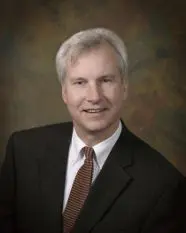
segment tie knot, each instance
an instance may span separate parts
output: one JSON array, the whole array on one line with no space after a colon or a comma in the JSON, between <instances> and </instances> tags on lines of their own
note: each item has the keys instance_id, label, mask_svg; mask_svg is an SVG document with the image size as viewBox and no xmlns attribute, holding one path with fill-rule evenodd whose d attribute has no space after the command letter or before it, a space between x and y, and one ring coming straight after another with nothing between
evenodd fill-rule
<instances>
[{"instance_id":1,"label":"tie knot","mask_svg":"<svg viewBox=\"0 0 186 233\"><path fill-rule=\"evenodd\" d=\"M85 158L88 159L92 159L94 154L94 149L91 147L85 146L82 150L85 155Z\"/></svg>"}]
</instances>

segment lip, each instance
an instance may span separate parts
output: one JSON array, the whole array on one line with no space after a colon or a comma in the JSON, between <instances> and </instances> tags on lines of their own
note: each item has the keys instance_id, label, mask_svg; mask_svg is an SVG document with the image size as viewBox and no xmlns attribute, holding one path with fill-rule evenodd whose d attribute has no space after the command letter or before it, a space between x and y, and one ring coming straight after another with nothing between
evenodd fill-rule
<instances>
[{"instance_id":1,"label":"lip","mask_svg":"<svg viewBox=\"0 0 186 233\"><path fill-rule=\"evenodd\" d=\"M107 109L105 108L86 108L88 109L84 109L83 112L90 114L99 114L105 111ZM94 110L92 112L89 110ZM95 113L94 111L95 109Z\"/></svg>"}]
</instances>

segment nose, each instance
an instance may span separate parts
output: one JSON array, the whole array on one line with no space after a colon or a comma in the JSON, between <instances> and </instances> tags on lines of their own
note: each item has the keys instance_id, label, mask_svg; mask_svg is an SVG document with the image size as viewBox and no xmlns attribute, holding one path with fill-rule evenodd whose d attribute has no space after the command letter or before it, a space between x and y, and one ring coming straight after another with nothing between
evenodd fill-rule
<instances>
[{"instance_id":1,"label":"nose","mask_svg":"<svg viewBox=\"0 0 186 233\"><path fill-rule=\"evenodd\" d=\"M96 103L100 101L101 99L101 94L102 96L101 91L101 89L99 85L95 83L94 84L90 84L88 89L87 90L87 99L89 102Z\"/></svg>"}]
</instances>

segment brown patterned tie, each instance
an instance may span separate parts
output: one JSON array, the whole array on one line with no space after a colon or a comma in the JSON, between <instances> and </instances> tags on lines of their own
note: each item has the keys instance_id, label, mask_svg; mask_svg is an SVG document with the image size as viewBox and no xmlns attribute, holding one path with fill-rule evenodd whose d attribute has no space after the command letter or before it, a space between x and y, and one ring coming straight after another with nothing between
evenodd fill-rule
<instances>
[{"instance_id":1,"label":"brown patterned tie","mask_svg":"<svg viewBox=\"0 0 186 233\"><path fill-rule=\"evenodd\" d=\"M89 190L91 186L93 171L93 158L94 152L93 148L89 147L84 147L82 152L85 154L85 159L84 163L77 173L71 190L65 210L63 214L64 232L65 233L69 233L72 229L74 224L85 201L89 192Z\"/></svg>"}]
</instances>

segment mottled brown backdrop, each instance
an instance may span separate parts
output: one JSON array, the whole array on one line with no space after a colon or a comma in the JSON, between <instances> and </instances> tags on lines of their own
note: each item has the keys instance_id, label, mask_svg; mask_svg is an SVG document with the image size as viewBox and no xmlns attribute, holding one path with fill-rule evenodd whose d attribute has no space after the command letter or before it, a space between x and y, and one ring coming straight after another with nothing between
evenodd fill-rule
<instances>
[{"instance_id":1,"label":"mottled brown backdrop","mask_svg":"<svg viewBox=\"0 0 186 233\"><path fill-rule=\"evenodd\" d=\"M56 52L61 42L70 35L82 29L93 27L105 27L115 30L124 40L128 48L130 63L129 75L130 85L130 95L123 108L123 118L129 128L159 151L186 176L186 64L186 0L153 0L149 1L145 0L78 0L26 0L3 0L0 4L0 103L1 110L0 119L0 162L3 161L6 142L11 132L22 129L56 122L65 121L70 119L66 109L61 99L60 86L57 81L54 62Z\"/></svg>"}]
</instances>

